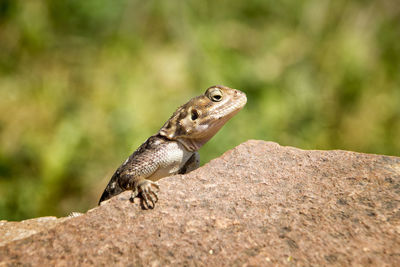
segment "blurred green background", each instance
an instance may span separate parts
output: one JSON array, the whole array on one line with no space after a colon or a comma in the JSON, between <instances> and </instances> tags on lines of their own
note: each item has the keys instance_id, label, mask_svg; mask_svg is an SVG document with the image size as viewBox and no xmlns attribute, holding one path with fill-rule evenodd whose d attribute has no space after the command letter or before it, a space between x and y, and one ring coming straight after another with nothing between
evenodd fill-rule
<instances>
[{"instance_id":1,"label":"blurred green background","mask_svg":"<svg viewBox=\"0 0 400 267\"><path fill-rule=\"evenodd\" d=\"M176 1L84 0L0 0L0 219L15 220L47 215L65 216L72 211L84 211L97 205L98 198L115 169L148 137L158 130L178 106L217 83L243 90L248 96L248 105L201 149L202 164L249 139L261 139L306 149L341 149L400 156L400 6L397 0L330 0L277 1L263 0Z\"/></svg>"}]
</instances>

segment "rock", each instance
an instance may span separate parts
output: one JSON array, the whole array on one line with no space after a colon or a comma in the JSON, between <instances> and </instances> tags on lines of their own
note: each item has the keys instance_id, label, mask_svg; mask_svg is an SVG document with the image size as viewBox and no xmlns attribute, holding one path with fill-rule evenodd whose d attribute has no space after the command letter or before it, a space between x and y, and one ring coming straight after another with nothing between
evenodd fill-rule
<instances>
[{"instance_id":1,"label":"rock","mask_svg":"<svg viewBox=\"0 0 400 267\"><path fill-rule=\"evenodd\" d=\"M251 140L242 144L202 167L186 175L178 175L160 180L161 190L156 208L152 210L141 210L137 199L134 204L129 202L130 192L125 192L80 216L60 219L52 228L42 228L36 233L17 240L9 239L0 245L0 260L3 265L57 265L62 266L101 265L146 266L185 265L234 266L251 265L255 266L276 265L343 265L400 266L400 158L343 151L306 151L290 147L282 147L275 143Z\"/></svg>"},{"instance_id":2,"label":"rock","mask_svg":"<svg viewBox=\"0 0 400 267\"><path fill-rule=\"evenodd\" d=\"M53 216L49 216L47 217L43 217L26 220L19 222L10 222L3 220L0 221L0 246L1 246L12 241L22 239L42 231L47 230L53 227L57 224L66 220L68 218L57 218Z\"/></svg>"}]
</instances>

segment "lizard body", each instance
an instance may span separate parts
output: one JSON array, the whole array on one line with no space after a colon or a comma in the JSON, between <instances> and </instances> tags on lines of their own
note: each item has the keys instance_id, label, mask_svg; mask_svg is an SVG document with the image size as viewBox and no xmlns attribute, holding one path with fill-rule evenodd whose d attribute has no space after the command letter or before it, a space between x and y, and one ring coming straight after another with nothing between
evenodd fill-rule
<instances>
[{"instance_id":1,"label":"lizard body","mask_svg":"<svg viewBox=\"0 0 400 267\"><path fill-rule=\"evenodd\" d=\"M136 197L140 194L143 200L143 208L153 208L158 199L157 194L159 187L156 181L164 177L176 174L183 174L198 168L199 164L199 155L197 150L216 134L220 128L242 108L247 102L246 95L241 91L223 86L214 86L207 89L205 94L194 98L177 109L171 117L157 133L146 140L115 172L104 191L98 204L126 190L133 190L132 199Z\"/></svg>"}]
</instances>

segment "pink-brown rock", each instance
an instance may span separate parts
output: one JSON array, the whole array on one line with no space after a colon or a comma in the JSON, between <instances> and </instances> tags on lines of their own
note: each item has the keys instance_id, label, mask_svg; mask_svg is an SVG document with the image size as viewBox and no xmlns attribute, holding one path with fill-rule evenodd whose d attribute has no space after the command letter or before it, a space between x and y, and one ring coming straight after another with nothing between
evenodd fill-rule
<instances>
[{"instance_id":1,"label":"pink-brown rock","mask_svg":"<svg viewBox=\"0 0 400 267\"><path fill-rule=\"evenodd\" d=\"M81 266L89 265L156 266L215 266L320 265L400 266L400 158L343 151L307 151L263 141L247 141L197 170L185 175L178 175L160 180L160 199L154 210L141 210L137 200L134 204L129 202L130 193L126 192L78 217L61 220L51 228L44 228L18 240L8 239L0 245L0 265Z\"/></svg>"}]
</instances>

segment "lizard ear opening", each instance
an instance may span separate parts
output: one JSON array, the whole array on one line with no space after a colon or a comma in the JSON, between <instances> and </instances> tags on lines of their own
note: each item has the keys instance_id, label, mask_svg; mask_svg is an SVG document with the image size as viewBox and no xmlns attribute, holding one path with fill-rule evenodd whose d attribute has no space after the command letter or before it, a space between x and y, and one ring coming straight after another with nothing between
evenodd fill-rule
<instances>
[{"instance_id":1,"label":"lizard ear opening","mask_svg":"<svg viewBox=\"0 0 400 267\"><path fill-rule=\"evenodd\" d=\"M197 110L193 109L191 112L191 119L192 121L196 120L199 116L199 114Z\"/></svg>"}]
</instances>

